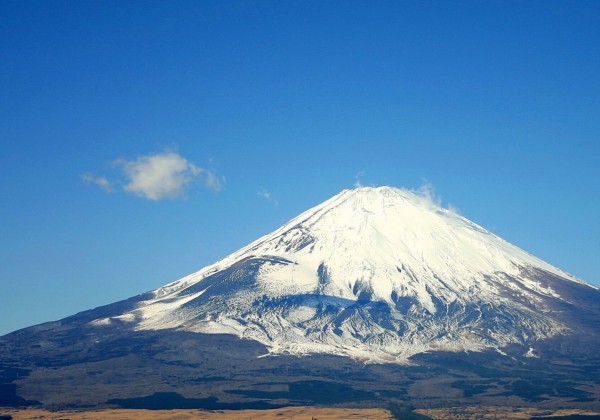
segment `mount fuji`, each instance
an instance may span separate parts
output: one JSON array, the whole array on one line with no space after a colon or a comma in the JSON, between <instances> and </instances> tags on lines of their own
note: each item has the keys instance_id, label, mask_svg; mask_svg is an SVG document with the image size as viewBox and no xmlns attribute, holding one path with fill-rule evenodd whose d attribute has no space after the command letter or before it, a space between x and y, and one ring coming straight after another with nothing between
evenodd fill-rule
<instances>
[{"instance_id":1,"label":"mount fuji","mask_svg":"<svg viewBox=\"0 0 600 420\"><path fill-rule=\"evenodd\" d=\"M534 401L556 401L596 405L600 399L600 357L596 350L600 340L600 290L520 249L451 210L439 207L427 195L389 187L365 187L345 190L229 256L182 279L130 299L87 311L62 320L20 330L0 338L0 378L11 391L6 401L78 404L57 397L57 393L43 387L49 383L88 387L97 398L79 396L79 404L125 404L145 393L184 390L189 395L215 398L222 404L237 404L312 401L293 396L292 387L326 384L361 393L364 400L433 398L415 391L424 383L463 392L450 394L457 401L474 395L498 402L499 395ZM108 384L106 370L134 357L124 381L139 388L126 390ZM140 379L142 372L158 368L170 372L168 380L161 374L154 386ZM102 387L87 376L91 368L104 379ZM190 366L196 382L173 366ZM524 375L537 390L522 392ZM378 388L360 375L379 380ZM276 385L286 383L287 391L279 391ZM550 373L540 376L541 365ZM249 376L262 378L259 384Z\"/></svg>"}]
</instances>

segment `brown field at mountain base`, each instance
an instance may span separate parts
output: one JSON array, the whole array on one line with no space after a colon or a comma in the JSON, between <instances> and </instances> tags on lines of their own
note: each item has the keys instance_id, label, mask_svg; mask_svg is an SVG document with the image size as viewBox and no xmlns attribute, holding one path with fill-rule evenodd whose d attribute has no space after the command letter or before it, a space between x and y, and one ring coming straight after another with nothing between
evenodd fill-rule
<instances>
[{"instance_id":1,"label":"brown field at mountain base","mask_svg":"<svg viewBox=\"0 0 600 420\"><path fill-rule=\"evenodd\" d=\"M309 420L313 419L320 420L349 419L388 420L392 418L390 411L379 409L356 409L334 408L304 407L286 407L286 408L263 410L245 410L211 411L185 409L181 410L147 410L125 409L114 409L91 411L51 411L35 409L17 410L0 410L0 415L9 415L15 420L29 420L33 419L44 420L117 420L139 419L150 420L182 420L195 419L218 420L238 419L245 420L278 420L295 419Z\"/></svg>"}]
</instances>

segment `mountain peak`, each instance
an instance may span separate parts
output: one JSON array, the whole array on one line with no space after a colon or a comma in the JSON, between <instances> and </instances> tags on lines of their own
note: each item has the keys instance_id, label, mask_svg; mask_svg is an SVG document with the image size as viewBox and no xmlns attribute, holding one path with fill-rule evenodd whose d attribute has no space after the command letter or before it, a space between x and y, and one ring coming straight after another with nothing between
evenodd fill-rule
<instances>
[{"instance_id":1,"label":"mountain peak","mask_svg":"<svg viewBox=\"0 0 600 420\"><path fill-rule=\"evenodd\" d=\"M443 212L448 211L441 208L440 204L435 202L429 190L425 189L417 191L386 186L363 186L350 189L345 189L320 205L326 207L334 207L340 204L345 203L354 206L354 211L366 210L368 211L379 210L383 207L410 205L426 210Z\"/></svg>"}]
</instances>

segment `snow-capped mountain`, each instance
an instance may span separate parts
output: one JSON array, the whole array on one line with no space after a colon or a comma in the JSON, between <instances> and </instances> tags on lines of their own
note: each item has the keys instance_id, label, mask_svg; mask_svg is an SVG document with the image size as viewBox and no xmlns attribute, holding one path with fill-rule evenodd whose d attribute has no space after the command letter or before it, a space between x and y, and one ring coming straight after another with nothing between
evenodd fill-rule
<instances>
[{"instance_id":1,"label":"snow-capped mountain","mask_svg":"<svg viewBox=\"0 0 600 420\"><path fill-rule=\"evenodd\" d=\"M307 211L280 228L210 266L159 289L0 337L0 406L40 405L48 407L202 408L207 409L269 408L284 405L342 404L403 407L527 405L600 410L600 290L528 254L454 212L439 207L424 195L400 189L382 187L350 189Z\"/></svg>"},{"instance_id":2,"label":"snow-capped mountain","mask_svg":"<svg viewBox=\"0 0 600 420\"><path fill-rule=\"evenodd\" d=\"M271 354L295 354L322 353L348 356L359 360L404 363L413 355L428 351L480 351L491 348L499 351L511 344L523 345L527 356L536 357L534 343L569 332L569 327L556 308L569 304L569 297L561 293L565 286L574 285L596 292L596 288L531 255L456 213L438 206L426 196L406 190L387 187L365 188L344 191L293 219L282 227L208 267L145 295L123 312L98 317L90 321L91 326L121 325L140 331L165 329L204 333L224 333L255 340L267 346Z\"/></svg>"}]
</instances>

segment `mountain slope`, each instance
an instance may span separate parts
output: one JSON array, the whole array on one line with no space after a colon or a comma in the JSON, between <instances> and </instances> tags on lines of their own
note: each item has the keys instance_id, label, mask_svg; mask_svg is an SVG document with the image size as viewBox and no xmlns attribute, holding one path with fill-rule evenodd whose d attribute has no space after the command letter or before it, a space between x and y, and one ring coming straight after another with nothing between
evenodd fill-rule
<instances>
[{"instance_id":1,"label":"mountain slope","mask_svg":"<svg viewBox=\"0 0 600 420\"><path fill-rule=\"evenodd\" d=\"M155 290L133 308L115 316L97 318L91 322L96 325L109 325L114 322L125 323L137 330L171 329L205 333L225 333L255 340L267 346L272 354L325 353L348 356L362 360L405 362L415 354L427 351L479 351L489 348L500 350L511 344L525 345L528 356L536 356L532 346L538 341L566 333L570 328L555 312L555 308L567 302L569 297L559 292L561 282L592 291L596 289L510 244L460 215L435 205L429 198L409 191L387 187L346 190L295 218L280 228L216 263L180 280Z\"/></svg>"}]
</instances>

